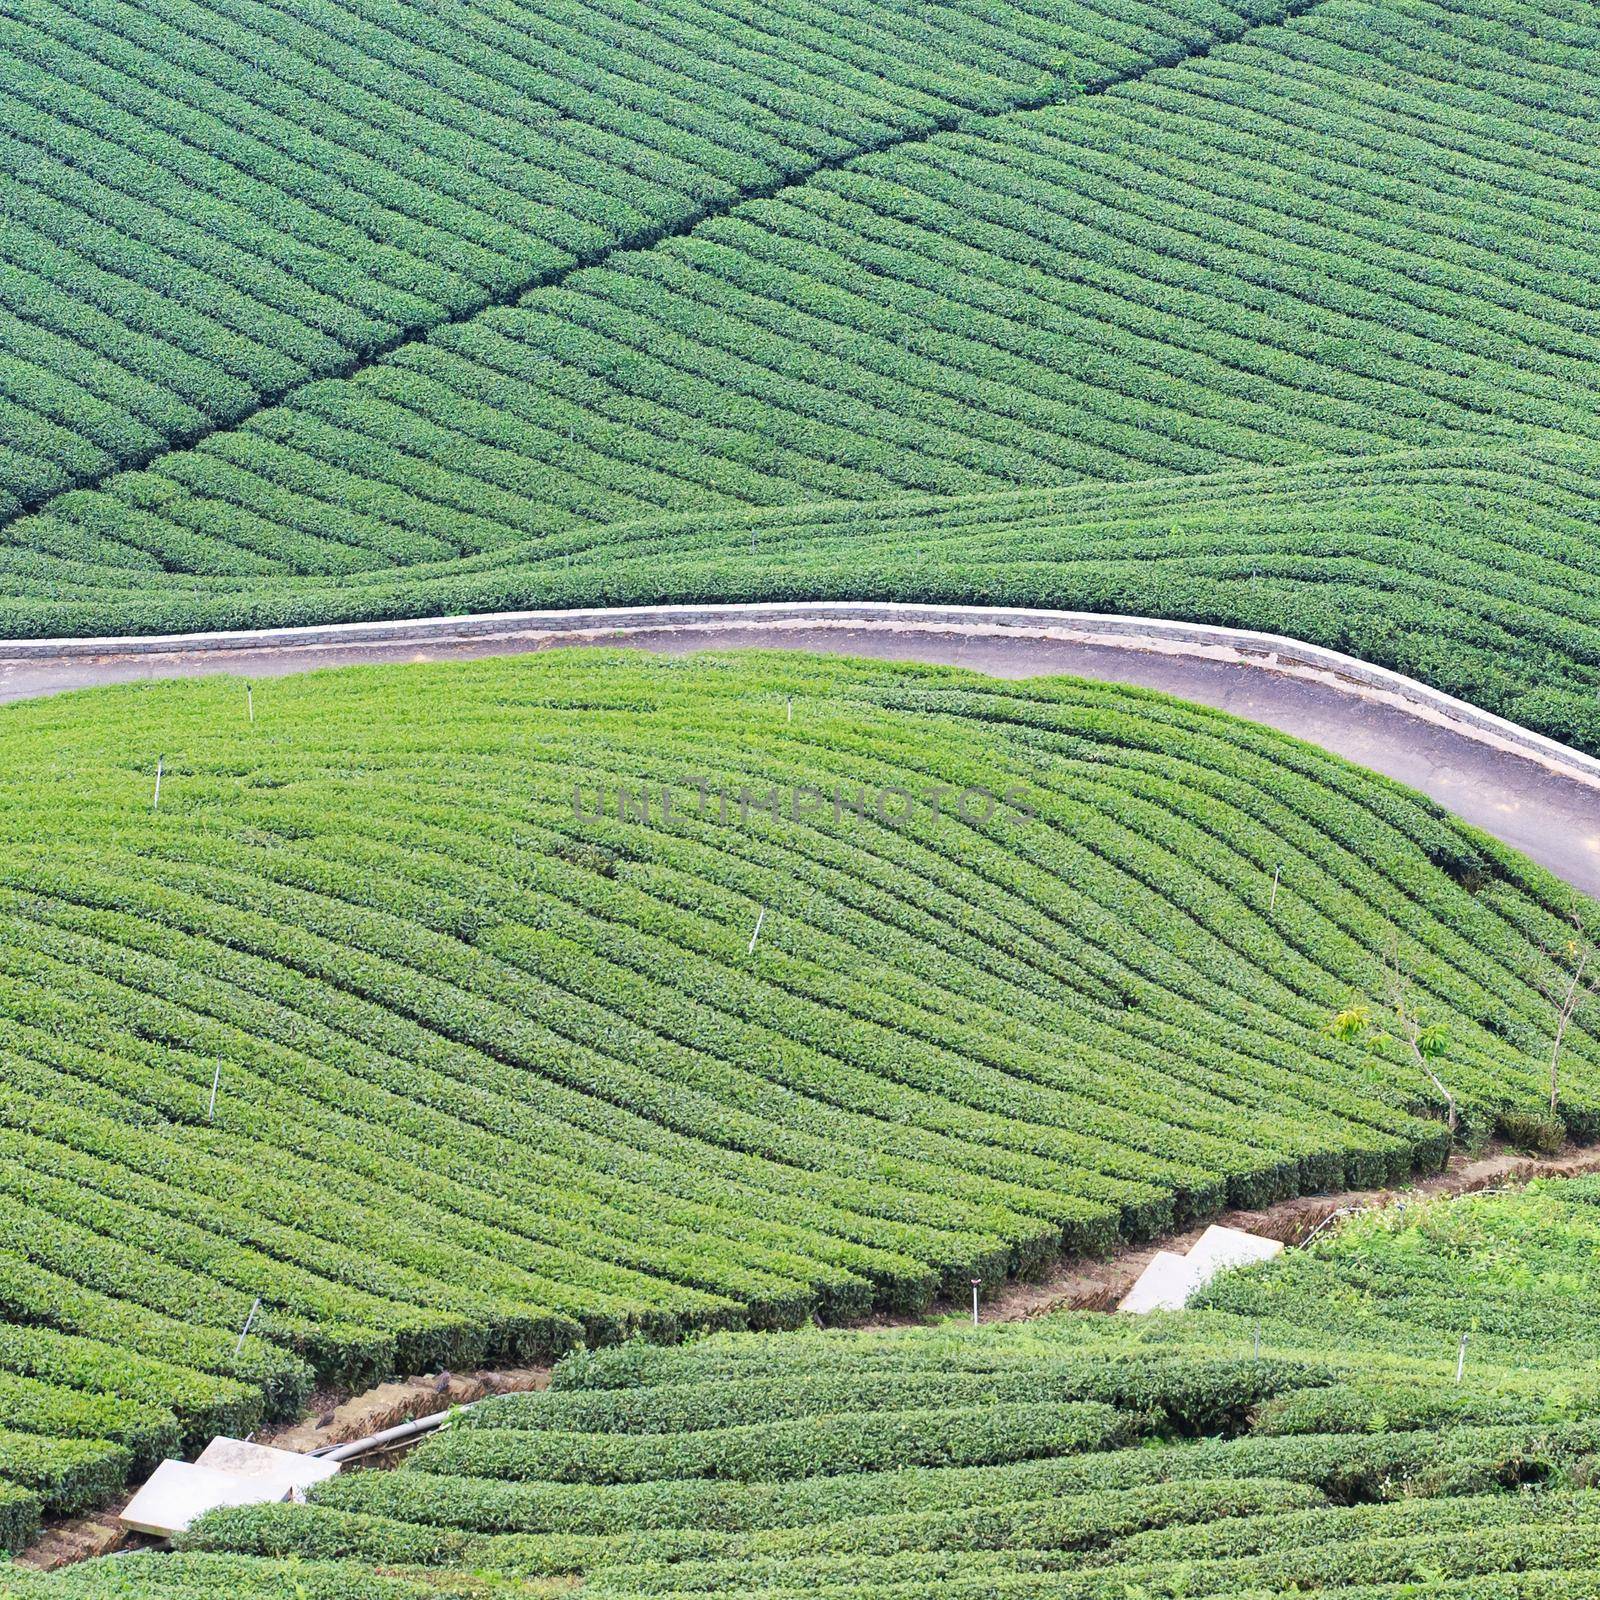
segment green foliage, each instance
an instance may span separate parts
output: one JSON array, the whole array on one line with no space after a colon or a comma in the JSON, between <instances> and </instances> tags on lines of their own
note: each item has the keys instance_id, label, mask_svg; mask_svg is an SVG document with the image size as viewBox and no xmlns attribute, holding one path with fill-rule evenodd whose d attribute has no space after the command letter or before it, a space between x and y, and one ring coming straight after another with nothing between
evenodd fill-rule
<instances>
[{"instance_id":1,"label":"green foliage","mask_svg":"<svg viewBox=\"0 0 1600 1600\"><path fill-rule=\"evenodd\" d=\"M0 1480L33 1492L46 1512L68 1515L90 1508L116 1491L123 1481L131 1463L131 1454L120 1445L104 1441L70 1438L46 1438L38 1435L0 1431Z\"/></svg>"},{"instance_id":2,"label":"green foliage","mask_svg":"<svg viewBox=\"0 0 1600 1600\"><path fill-rule=\"evenodd\" d=\"M14 21L20 55L5 83L21 127L1 175L19 240L2 264L0 344L9 451L0 460L0 512L41 503L6 526L0 631L10 636L148 632L648 601L865 598L1068 607L1261 628L1355 652L1570 743L1600 751L1600 659L1593 538L1596 426L1596 175L1588 161L1590 25L1575 8L1507 0L1211 6L1168 0L1125 19L1102 8L786 3L773 18L674 0L624 28L608 7L562 11L522 0L468 23L367 0L374 32L353 33L320 3L295 17L163 0L152 8ZM1495 862L1469 846L1438 857L1469 888L1492 884Z\"/></svg>"},{"instance_id":3,"label":"green foliage","mask_svg":"<svg viewBox=\"0 0 1600 1600\"><path fill-rule=\"evenodd\" d=\"M549 1359L591 1345L549 1395L506 1406L504 1473L659 1475L664 1439L687 1427L722 1445L671 1470L776 1473L774 1427L828 1404L860 1431L784 1442L795 1471L821 1471L829 1452L894 1459L879 1414L932 1416L921 1460L1056 1448L1080 1405L1107 1406L1166 1437L1229 1431L1261 1403L1332 1377L1319 1364L1140 1357L1111 1368L1060 1349L1034 1368L787 1373L781 1405L764 1370L677 1379L679 1410L633 1424L629 1384L679 1356L637 1343L926 1308L935 1297L1216 1213L1313 1189L1388 1184L1441 1161L1450 1142L1396 1043L1355 1053L1325 1032L1325 1018L1398 938L1427 1004L1453 1019L1451 1081L1476 1121L1543 1105L1541 1065L1474 1018L1540 1015L1526 961L1573 902L1553 881L1396 788L1270 732L1152 695L1064 681L1007 687L955 672L776 656L673 661L584 652L443 669L384 668L259 685L254 724L226 679L15 706L0 719L0 1012L7 1046L0 1114L0 1348L0 1428L121 1444L141 1461L298 1410L312 1384L359 1384L394 1371ZM1581 1018L1568 1044L1567 1115L1594 1119L1600 1049ZM1029 816L918 801L937 784L1027 793ZM857 797L893 786L913 796L912 816L779 800L800 789ZM1496 891L1474 892L1436 864L1453 844L1494 859ZM654 787L646 822L617 815L616 790ZM465 1428L426 1448L442 1460L471 1449ZM155 755L165 760L161 810L148 803Z\"/></svg>"},{"instance_id":4,"label":"green foliage","mask_svg":"<svg viewBox=\"0 0 1600 1600\"><path fill-rule=\"evenodd\" d=\"M895 1411L945 1405L1099 1402L1150 1417L1172 1433L1201 1434L1218 1432L1283 1390L1304 1391L1330 1375L1312 1365L1265 1359L1241 1368L1236 1362L1185 1358L1129 1359L1112 1366L1092 1356L1055 1355L953 1371L946 1365L881 1370L867 1362L857 1367L851 1342L834 1344L829 1372L817 1372L812 1349L779 1347L770 1364L746 1356L712 1376L698 1346L677 1350L639 1344L576 1354L560 1364L551 1390L496 1399L461 1413L458 1427L643 1434L714 1429L837 1411ZM679 1383L646 1376L653 1366L670 1372L679 1359L697 1380Z\"/></svg>"},{"instance_id":5,"label":"green foliage","mask_svg":"<svg viewBox=\"0 0 1600 1600\"><path fill-rule=\"evenodd\" d=\"M185 1449L199 1449L218 1433L246 1434L260 1425L265 1411L263 1392L243 1382L186 1367L52 1328L0 1322L0 1374L34 1380L51 1388L137 1403L141 1407L170 1411L178 1421ZM82 1437L70 1392L63 1427L48 1430L69 1437ZM27 1431L25 1421L11 1423L21 1431ZM122 1441L136 1449L133 1438Z\"/></svg>"},{"instance_id":6,"label":"green foliage","mask_svg":"<svg viewBox=\"0 0 1600 1600\"><path fill-rule=\"evenodd\" d=\"M420 12L395 0L369 0L358 19L324 0L279 11L164 0L147 7L73 4L8 22L4 68L10 137L0 153L0 187L10 225L0 275L5 311L0 326L0 480L7 512L248 415L255 407L622 248L644 249L739 201L937 128L1050 100L1060 79L1097 86L1244 29L1272 8L1254 2L1221 14L1195 0L1164 0L1127 25L1092 11L795 3L758 17L671 0L642 14L516 0L491 14ZM279 544L247 512L217 513L200 536L124 526L136 541L212 574L249 572L326 546L315 536Z\"/></svg>"},{"instance_id":7,"label":"green foliage","mask_svg":"<svg viewBox=\"0 0 1600 1600\"><path fill-rule=\"evenodd\" d=\"M1567 1128L1559 1117L1526 1111L1508 1110L1497 1115L1496 1131L1515 1147L1528 1152L1555 1155L1561 1151L1567 1140Z\"/></svg>"},{"instance_id":8,"label":"green foliage","mask_svg":"<svg viewBox=\"0 0 1600 1600\"><path fill-rule=\"evenodd\" d=\"M0 1558L7 1552L18 1552L30 1544L40 1528L42 1507L39 1497L34 1491L16 1484L0 1482Z\"/></svg>"},{"instance_id":9,"label":"green foliage","mask_svg":"<svg viewBox=\"0 0 1600 1600\"><path fill-rule=\"evenodd\" d=\"M826 1414L730 1428L697 1430L678 1436L551 1433L523 1429L439 1430L415 1452L422 1470L461 1471L465 1462L473 1476L542 1481L626 1482L679 1477L707 1477L749 1481L811 1476L826 1472L882 1470L903 1464L953 1466L1107 1448L1139 1432L1136 1419L1103 1404L996 1404L865 1413Z\"/></svg>"},{"instance_id":10,"label":"green foliage","mask_svg":"<svg viewBox=\"0 0 1600 1600\"><path fill-rule=\"evenodd\" d=\"M1600 1298L1600 1218L1575 1187L1550 1181L1521 1193L1412 1204L1359 1215L1310 1254L1296 1254L1272 1271L1231 1274L1202 1292L1197 1304L1338 1335L1384 1342L1390 1349L1425 1352L1430 1346L1447 1365L1461 1334L1469 1335L1468 1361L1567 1365L1571 1372L1560 1384L1542 1374L1520 1403L1585 1409L1571 1394L1595 1394L1589 1321Z\"/></svg>"},{"instance_id":11,"label":"green foliage","mask_svg":"<svg viewBox=\"0 0 1600 1600\"><path fill-rule=\"evenodd\" d=\"M0 1429L65 1438L110 1440L129 1448L134 1472L148 1472L159 1460L180 1452L182 1433L174 1414L162 1407L108 1393L97 1393L0 1371Z\"/></svg>"},{"instance_id":12,"label":"green foliage","mask_svg":"<svg viewBox=\"0 0 1600 1600\"><path fill-rule=\"evenodd\" d=\"M509 1586L468 1575L457 1577L436 1573L411 1578L374 1573L369 1566L346 1563L296 1560L274 1561L226 1555L184 1554L153 1557L134 1556L80 1564L46 1575L11 1567L4 1574L6 1600L216 1600L220 1596L240 1600L484 1600L519 1593Z\"/></svg>"},{"instance_id":13,"label":"green foliage","mask_svg":"<svg viewBox=\"0 0 1600 1600\"><path fill-rule=\"evenodd\" d=\"M1451 1343L1425 1313L1451 1288L1489 1325L1561 1257L1591 1275L1582 1303L1593 1316L1593 1186L1547 1184L1520 1195L1485 1196L1360 1217L1308 1255L1229 1275L1211 1297L1234 1308L1142 1317L1075 1314L973 1328L958 1321L886 1332L724 1333L670 1348L637 1343L570 1356L546 1392L484 1401L391 1473L354 1473L318 1486L312 1504L217 1512L186 1538L192 1549L534 1579L581 1579L584 1592L626 1600L649 1595L1021 1597L1079 1600L1321 1593L1401 1600L1417 1593L1552 1600L1581 1595L1597 1554L1594 1470L1600 1455L1592 1337L1552 1349L1537 1329L1483 1331L1458 1385ZM1207 1438L1053 1440L1034 1422L1030 1459L1013 1459L1005 1428L1012 1417L1047 1408L1009 1399L1031 1383L1088 1393L1098 1371L1104 1391L1145 1396L1152 1419L1177 1395L1214 1395ZM958 1460L926 1449L976 1410L927 1412L919 1402L940 1382L954 1398L991 1385L987 1448ZM1340 1287L1357 1264L1401 1286L1381 1319L1307 1315L1306 1278L1343 1313ZM862 1443L895 1440L892 1459Z\"/></svg>"}]
</instances>

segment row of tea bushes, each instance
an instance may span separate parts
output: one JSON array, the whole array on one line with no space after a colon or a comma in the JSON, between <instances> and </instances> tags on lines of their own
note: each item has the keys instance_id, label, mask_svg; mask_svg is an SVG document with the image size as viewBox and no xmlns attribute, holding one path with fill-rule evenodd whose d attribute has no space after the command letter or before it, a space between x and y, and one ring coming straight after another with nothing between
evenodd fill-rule
<instances>
[{"instance_id":1,"label":"row of tea bushes","mask_svg":"<svg viewBox=\"0 0 1600 1600\"><path fill-rule=\"evenodd\" d=\"M649 1595L1036 1596L1073 1600L1323 1593L1349 1600L1435 1595L1556 1600L1594 1593L1597 1450L1594 1345L1501 1326L1536 1276L1567 1260L1570 1308L1592 1318L1599 1292L1592 1239L1600 1187L1593 1179L1375 1213L1299 1254L1219 1279L1210 1299L1229 1308L1130 1318L1077 1314L975 1328L956 1322L873 1332L724 1333L671 1348L637 1342L568 1357L544 1392L496 1398L462 1412L394 1472L349 1474L318 1487L311 1505L226 1510L206 1518L167 1567L177 1594L193 1562L259 1559L261 1572L377 1570L415 1575L475 1572L487 1583L564 1577L619 1600ZM1458 1303L1448 1315L1310 1317L1296 1288L1310 1268L1342 1273L1354 1262L1453 1281ZM1458 1383L1454 1335L1470 1302L1475 1345ZM941 1383L951 1410L922 1408ZM1009 1425L1022 1411L1039 1414L1020 1436ZM989 1415L980 1450L968 1418ZM1097 1440L1081 1429L1097 1410L1104 1425ZM1302 1401L1305 1431L1283 1431ZM1366 1410L1327 1404L1361 1394Z\"/></svg>"},{"instance_id":2,"label":"row of tea bushes","mask_svg":"<svg viewBox=\"0 0 1600 1600\"><path fill-rule=\"evenodd\" d=\"M564 6L537 0L450 15L380 0L349 7L318 0L288 10L239 0L213 7L187 0L67 1L10 16L0 37L0 78L11 113L0 156L8 228L0 245L0 511L22 507L229 424L313 379L348 372L383 351L624 247L643 247L716 211L862 153L1135 72L1239 33L1281 8L1253 0L1228 8L1165 0L1123 18L1089 8L824 6L796 0L759 9L674 0L641 14L607 0Z\"/></svg>"},{"instance_id":3,"label":"row of tea bushes","mask_svg":"<svg viewBox=\"0 0 1600 1600\"><path fill-rule=\"evenodd\" d=\"M125 1466L298 1411L315 1385L356 1389L394 1372L550 1361L576 1348L913 1311L1057 1260L1307 1191L1383 1185L1442 1162L1452 1145L1436 1092L1395 1044L1344 1044L1327 1027L1354 991L1372 996L1395 941L1422 1006L1450 1029L1443 1070L1468 1132L1541 1107L1548 1021L1537 965L1580 902L1552 879L1398 788L1265 730L1145 693L1059 680L1016 686L942 670L764 655L680 661L580 652L462 666L366 669L260 685L251 721L237 681L160 684L13 706L0 717L0 1373L0 1430L94 1443ZM1087 1405L1199 1432L1266 1397L1231 1368L1086 1373L1068 1363L953 1390L923 1375L894 1389L905 1411L949 1419L952 1460L984 1451L1002 1393L1011 1450ZM1580 1017L1564 1057L1562 1115L1581 1134L1597 1122L1596 1037ZM769 1396L733 1385L684 1406L722 1405L720 1430L779 1424ZM618 1447L617 1478L656 1470L644 1435ZM796 1416L855 1380L797 1386Z\"/></svg>"}]
</instances>

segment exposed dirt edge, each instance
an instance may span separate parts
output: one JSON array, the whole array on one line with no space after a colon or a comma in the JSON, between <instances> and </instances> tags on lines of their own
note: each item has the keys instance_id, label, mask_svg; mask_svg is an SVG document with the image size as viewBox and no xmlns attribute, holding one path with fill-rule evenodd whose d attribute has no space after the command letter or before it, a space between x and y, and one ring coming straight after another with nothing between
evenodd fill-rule
<instances>
[{"instance_id":1,"label":"exposed dirt edge","mask_svg":"<svg viewBox=\"0 0 1600 1600\"><path fill-rule=\"evenodd\" d=\"M329 1393L315 1395L303 1419L263 1429L255 1435L258 1442L301 1453L365 1438L408 1421L436 1414L492 1395L541 1389L549 1383L550 1367L539 1366L459 1375L450 1373L391 1380L365 1392L340 1399Z\"/></svg>"},{"instance_id":2,"label":"exposed dirt edge","mask_svg":"<svg viewBox=\"0 0 1600 1600\"><path fill-rule=\"evenodd\" d=\"M1467 1194L1503 1185L1518 1186L1544 1177L1569 1177L1600 1171L1600 1147L1572 1148L1553 1158L1521 1154L1500 1143L1476 1155L1459 1152L1451 1157L1444 1171L1398 1188L1342 1192L1290 1198L1262 1210L1230 1210L1188 1230L1117 1251L1102 1260L1064 1260L1042 1277L1029 1281L1012 1280L994 1289L980 1302L979 1322L1011 1322L1067 1310L1110 1311L1123 1298L1158 1250L1186 1251L1212 1223L1241 1229L1293 1245L1304 1242L1320 1226L1342 1212L1388 1206L1403 1200ZM876 1318L852 1326L882 1328L913 1325L969 1309L947 1302L926 1315Z\"/></svg>"},{"instance_id":3,"label":"exposed dirt edge","mask_svg":"<svg viewBox=\"0 0 1600 1600\"><path fill-rule=\"evenodd\" d=\"M1341 1212L1388 1206L1403 1200L1467 1194L1504 1185L1517 1186L1542 1178L1600 1172L1600 1147L1573 1148L1553 1158L1522 1155L1501 1144L1480 1153L1453 1155L1443 1172L1398 1188L1341 1192L1288 1199L1262 1210L1230 1210L1201 1225L1094 1261L1064 1260L1041 1277L1028 1281L1011 1280L988 1293L980 1305L981 1323L1014 1322L1066 1310L1111 1311L1159 1249L1186 1251L1212 1221L1297 1245ZM549 1366L458 1374L447 1373L392 1380L355 1396L318 1393L303 1419L263 1430L253 1437L277 1447L304 1452L367 1437L414 1418L432 1415L494 1394L540 1390L549 1383ZM46 1571L112 1552L131 1542L114 1520L124 1500L106 1510L48 1526L37 1542L17 1558L17 1564ZM860 1331L915 1326L964 1311L966 1307L943 1301L918 1315L870 1318L842 1325ZM388 1465L406 1450L404 1445L366 1465Z\"/></svg>"}]
</instances>

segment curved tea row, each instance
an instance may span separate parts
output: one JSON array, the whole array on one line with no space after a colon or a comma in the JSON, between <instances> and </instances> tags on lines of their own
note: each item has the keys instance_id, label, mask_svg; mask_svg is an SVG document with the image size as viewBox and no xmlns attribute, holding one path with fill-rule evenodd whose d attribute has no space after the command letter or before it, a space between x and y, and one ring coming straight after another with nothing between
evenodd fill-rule
<instances>
[{"instance_id":1,"label":"curved tea row","mask_svg":"<svg viewBox=\"0 0 1600 1600\"><path fill-rule=\"evenodd\" d=\"M140 1596L198 1595L207 1581L258 1581L262 1595L306 1593L401 1600L461 1583L582 1582L584 1593L630 1600L646 1596L1011 1597L1124 1600L1130 1595L1250 1598L1310 1591L1344 1600L1397 1600L1406 1594L1556 1600L1594 1597L1599 1427L1592 1414L1600 1188L1590 1179L1513 1196L1415 1206L1365 1222L1315 1252L1217 1280L1205 1309L1154 1317L1059 1316L1022 1324L841 1334L719 1335L677 1351L637 1345L573 1357L557 1368L549 1391L491 1400L462 1413L395 1472L350 1473L316 1488L312 1504L215 1512L185 1538L186 1554L147 1561ZM105 1592L92 1568L41 1592L89 1600ZM1458 1376L1458 1334L1470 1316L1472 1338Z\"/></svg>"},{"instance_id":2,"label":"curved tea row","mask_svg":"<svg viewBox=\"0 0 1600 1600\"><path fill-rule=\"evenodd\" d=\"M1312 1190L1374 1186L1440 1161L1451 1144L1440 1090L1383 1021L1397 973L1412 1015L1449 1033L1433 1071L1468 1129L1560 1134L1547 1117L1551 1008L1540 987L1582 901L1542 871L1399 788L1272 732L1153 694L1059 679L1010 686L949 670L767 655L669 660L577 651L467 665L358 669L256 685L215 678L78 694L7 708L0 731L0 1474L62 1507L176 1447L297 1410L314 1382L356 1388L392 1372L545 1359L582 1343L900 1310L1214 1212ZM1600 1127L1600 1045L1581 1016L1562 1058L1559 1116L1579 1136ZM61 1448L66 1479L6 1464L20 1434L104 1441ZM1375 1016L1364 1040L1336 1038L1331 1020L1354 1003Z\"/></svg>"}]
</instances>

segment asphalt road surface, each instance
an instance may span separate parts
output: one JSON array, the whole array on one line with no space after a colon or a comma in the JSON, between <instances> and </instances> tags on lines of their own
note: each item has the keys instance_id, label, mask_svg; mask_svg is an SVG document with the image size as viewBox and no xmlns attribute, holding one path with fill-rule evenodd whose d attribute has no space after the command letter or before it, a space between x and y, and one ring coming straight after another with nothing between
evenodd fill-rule
<instances>
[{"instance_id":1,"label":"asphalt road surface","mask_svg":"<svg viewBox=\"0 0 1600 1600\"><path fill-rule=\"evenodd\" d=\"M266 677L359 663L455 660L580 645L625 646L665 653L752 646L957 665L1005 679L1064 674L1159 689L1284 731L1405 783L1535 859L1585 892L1600 895L1600 786L1552 770L1542 763L1345 686L1292 676L1256 661L1217 660L1198 655L935 624L855 623L817 619L594 629L572 632L511 629L486 636L449 637L431 629L418 639L318 642L129 653L10 658L0 644L0 702L104 684L215 673Z\"/></svg>"}]
</instances>

